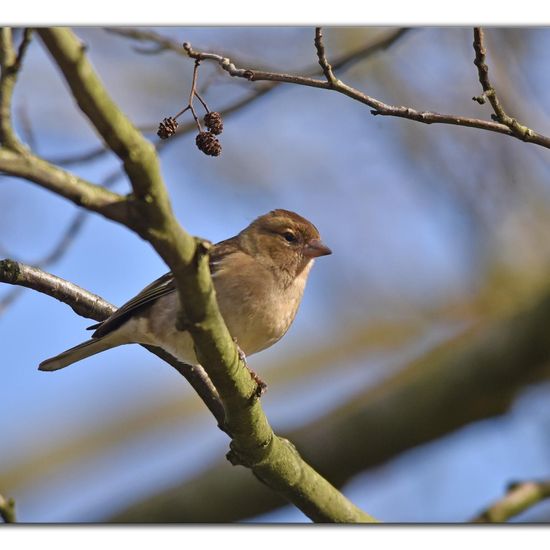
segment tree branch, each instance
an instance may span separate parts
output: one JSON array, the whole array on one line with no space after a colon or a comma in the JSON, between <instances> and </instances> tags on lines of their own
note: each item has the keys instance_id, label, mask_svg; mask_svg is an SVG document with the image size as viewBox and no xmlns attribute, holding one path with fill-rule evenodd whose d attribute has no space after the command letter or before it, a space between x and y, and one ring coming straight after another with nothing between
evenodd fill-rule
<instances>
[{"instance_id":1,"label":"tree branch","mask_svg":"<svg viewBox=\"0 0 550 550\"><path fill-rule=\"evenodd\" d=\"M477 421L502 415L509 411L521 390L549 377L550 345L547 328L550 323L550 290L546 292L530 304L499 319L478 323L432 348L374 387L367 387L324 415L286 435L307 452L307 459L339 488L357 474L379 466L406 451L442 437ZM236 521L280 507L284 503L238 471L228 472L223 462L217 462L192 480L185 479L172 487L131 505L111 520L117 522ZM216 491L216 502L204 501L198 497L206 491ZM234 496L243 492L249 497L245 503ZM339 343L344 349L350 343Z\"/></svg>"},{"instance_id":2,"label":"tree branch","mask_svg":"<svg viewBox=\"0 0 550 550\"><path fill-rule=\"evenodd\" d=\"M180 304L176 327L191 333L198 358L218 391L225 410L225 428L232 438L228 459L233 463L247 466L265 484L282 494L315 521L334 522L370 522L374 519L355 506L300 458L295 448L287 441L275 435L256 396L256 386L242 360L219 311L209 270L208 243L192 237L180 227L173 214L167 192L162 180L155 149L130 122L111 99L89 62L79 41L68 29L40 28L38 33L62 72L80 108L97 130L109 147L122 160L133 189L133 195L124 201L127 215L125 223L151 244L171 269L175 277Z\"/></svg>"},{"instance_id":3,"label":"tree branch","mask_svg":"<svg viewBox=\"0 0 550 550\"><path fill-rule=\"evenodd\" d=\"M19 71L20 71L23 59L31 39L32 34L29 29L25 29L23 33L23 37L17 53L14 51L12 40L12 32L10 28L2 27L0 30L0 68L1 72L0 79L0 144L5 147L14 151L23 151L23 148L16 136L13 130L11 107L12 95Z\"/></svg>"},{"instance_id":4,"label":"tree branch","mask_svg":"<svg viewBox=\"0 0 550 550\"><path fill-rule=\"evenodd\" d=\"M491 505L470 521L473 523L502 523L527 510L543 500L550 498L550 481L537 481L517 482L510 484L504 497Z\"/></svg>"},{"instance_id":5,"label":"tree branch","mask_svg":"<svg viewBox=\"0 0 550 550\"><path fill-rule=\"evenodd\" d=\"M70 221L58 240L47 254L35 261L30 263L35 267L44 269L56 263L69 249L82 229L90 214L90 210L82 209L77 212ZM0 317L9 308L22 293L23 287L14 287L11 291L5 294L0 300ZM107 189L111 188L125 173L117 168L105 177L101 183L101 187ZM11 254L4 252L0 242L0 255L11 256ZM104 148L103 151L108 151Z\"/></svg>"},{"instance_id":6,"label":"tree branch","mask_svg":"<svg viewBox=\"0 0 550 550\"><path fill-rule=\"evenodd\" d=\"M26 179L67 199L77 205L101 214L107 218L125 225L130 222L126 204L126 198L87 181L71 173L61 169L28 152L20 153L4 148L0 148L0 171L6 175Z\"/></svg>"},{"instance_id":7,"label":"tree branch","mask_svg":"<svg viewBox=\"0 0 550 550\"><path fill-rule=\"evenodd\" d=\"M354 88L337 79L330 81L319 80L311 77L266 71L246 69L237 67L229 58L213 53L194 50L190 44L186 42L183 46L189 57L194 59L215 61L225 71L231 76L246 79L250 81L263 81L282 82L335 91L345 95L370 107L372 115L392 116L407 119L426 124L446 124L481 129L514 137L550 149L550 138L531 130L523 131L521 125L514 129L502 122L489 121L457 115L415 110L409 107L389 105ZM323 49L322 58L328 63Z\"/></svg>"},{"instance_id":8,"label":"tree branch","mask_svg":"<svg viewBox=\"0 0 550 550\"><path fill-rule=\"evenodd\" d=\"M315 32L315 38L314 42L316 49L319 63L326 78L328 83L332 86L336 83L337 80L333 72L332 66L330 64L326 56L323 40L322 27L316 27Z\"/></svg>"},{"instance_id":9,"label":"tree branch","mask_svg":"<svg viewBox=\"0 0 550 550\"><path fill-rule=\"evenodd\" d=\"M489 77L489 70L486 61L486 50L484 40L484 31L480 26L474 29L474 39L473 46L476 54L474 62L478 69L478 77L483 90L483 95L472 98L480 104L485 104L485 97L489 100L495 114L493 117L496 121L506 125L511 131L515 137L524 141L530 141L530 138L535 134L533 130L521 124L515 119L506 114L500 102L495 89L491 83Z\"/></svg>"},{"instance_id":10,"label":"tree branch","mask_svg":"<svg viewBox=\"0 0 550 550\"><path fill-rule=\"evenodd\" d=\"M16 521L15 506L15 502L13 498L9 498L7 499L0 494L0 518L6 523L15 523Z\"/></svg>"},{"instance_id":11,"label":"tree branch","mask_svg":"<svg viewBox=\"0 0 550 550\"><path fill-rule=\"evenodd\" d=\"M111 315L117 308L99 296L88 291L68 281L36 268L8 259L0 260L0 281L9 284L29 288L54 298L70 306L77 315L98 321L102 321ZM216 419L221 428L224 423L224 410L216 390L204 370L178 361L169 354L159 348L151 346L142 346L168 363L187 379Z\"/></svg>"},{"instance_id":12,"label":"tree branch","mask_svg":"<svg viewBox=\"0 0 550 550\"><path fill-rule=\"evenodd\" d=\"M259 449L260 461L252 465L244 464L252 468L255 474L269 486L282 493L313 519L320 521L335 521L344 522L373 521L375 520L354 506L341 494L302 460L290 442L277 437L273 433L267 444L269 449ZM97 320L103 320L117 309L101 298L67 281L38 269L10 260L1 260L0 265L0 282L24 286L53 297L67 304L79 315ZM216 391L202 369L178 362L163 350L149 346L143 346L148 350L171 364L188 380L216 418L220 427L233 426L231 419L224 419L224 409ZM239 441L234 437L229 459L234 464L242 464L242 460L249 460L249 454L242 455L238 445ZM286 481L292 479L292 487L286 487ZM228 409L228 413L240 412L234 409ZM268 462L275 459L275 464ZM266 480L260 476L266 476Z\"/></svg>"},{"instance_id":13,"label":"tree branch","mask_svg":"<svg viewBox=\"0 0 550 550\"><path fill-rule=\"evenodd\" d=\"M337 57L332 64L334 70L345 70L354 64L369 58L377 53L390 47L400 40L411 29L407 28L402 28L387 34L382 38ZM129 39L152 42L157 45L153 53L169 51L188 57L185 51L178 42L154 32L135 29L121 28L106 28L105 30ZM270 81L257 88L248 96L237 100L229 106L218 110L224 119L230 115L249 105L277 87L283 82ZM158 152L163 147L174 142L176 137L195 130L196 125L192 122L179 126L173 139L169 140L161 140L155 144ZM318 65L311 65L298 72L310 76L314 76L321 73ZM100 148L91 151L82 156L85 161L106 151ZM56 160L56 164L62 164L73 161L69 158L63 158L61 162ZM158 124L153 124L147 131L157 132ZM138 50L143 54L143 50Z\"/></svg>"}]
</instances>

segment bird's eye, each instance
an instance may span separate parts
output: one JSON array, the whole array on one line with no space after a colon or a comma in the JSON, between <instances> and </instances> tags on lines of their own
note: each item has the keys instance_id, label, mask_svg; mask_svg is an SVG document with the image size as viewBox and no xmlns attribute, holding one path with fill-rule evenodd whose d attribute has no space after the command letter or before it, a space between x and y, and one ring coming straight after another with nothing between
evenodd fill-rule
<instances>
[{"instance_id":1,"label":"bird's eye","mask_svg":"<svg viewBox=\"0 0 550 550\"><path fill-rule=\"evenodd\" d=\"M295 234L293 232L289 231L285 231L283 234L284 239L288 242L291 243L296 242L297 238Z\"/></svg>"}]
</instances>

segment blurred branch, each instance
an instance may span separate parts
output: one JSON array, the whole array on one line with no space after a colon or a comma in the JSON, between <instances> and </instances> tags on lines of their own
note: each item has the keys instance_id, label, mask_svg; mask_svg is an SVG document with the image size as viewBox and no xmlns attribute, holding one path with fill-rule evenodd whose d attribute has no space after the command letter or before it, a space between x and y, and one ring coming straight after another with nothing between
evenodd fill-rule
<instances>
[{"instance_id":1,"label":"blurred branch","mask_svg":"<svg viewBox=\"0 0 550 550\"><path fill-rule=\"evenodd\" d=\"M288 435L305 453L308 460L339 487L355 475L385 462L405 451L448 434L470 423L504 414L510 407L518 393L527 386L549 376L550 349L547 328L550 323L550 293L546 293L535 305L499 321L491 319L486 324L478 324L438 346L374 388L359 393L343 405ZM225 463L219 462L192 479L186 479L171 488L138 502L115 515L110 522L166 522L185 521L190 522L235 521L267 512L285 503L274 494L269 494L239 471L230 471ZM217 499L201 499L200 495L214 493ZM245 491L247 499L239 498Z\"/></svg>"},{"instance_id":2,"label":"blurred branch","mask_svg":"<svg viewBox=\"0 0 550 550\"><path fill-rule=\"evenodd\" d=\"M49 157L48 161L54 164L67 167L73 165L90 162L100 158L111 152L109 149L102 146L94 147L81 153L77 153L56 157Z\"/></svg>"},{"instance_id":3,"label":"blurred branch","mask_svg":"<svg viewBox=\"0 0 550 550\"><path fill-rule=\"evenodd\" d=\"M15 502L13 498L9 498L7 499L0 494L0 518L6 523L16 523L15 506Z\"/></svg>"},{"instance_id":4,"label":"blurred branch","mask_svg":"<svg viewBox=\"0 0 550 550\"><path fill-rule=\"evenodd\" d=\"M178 54L182 55L182 50L181 46L178 42L153 31L139 30L134 28L120 27L106 27L103 29L109 33L140 41L154 42L154 48L150 50L139 49L135 49L138 53L151 54L157 54L166 51L172 51Z\"/></svg>"},{"instance_id":5,"label":"blurred branch","mask_svg":"<svg viewBox=\"0 0 550 550\"><path fill-rule=\"evenodd\" d=\"M550 481L535 481L517 482L510 484L504 497L491 505L470 521L473 523L502 523L527 510L533 506L546 499L550 498Z\"/></svg>"},{"instance_id":6,"label":"blurred branch","mask_svg":"<svg viewBox=\"0 0 550 550\"><path fill-rule=\"evenodd\" d=\"M252 81L265 81L282 82L334 91L345 95L372 108L371 114L403 118L426 124L447 124L480 129L507 135L548 148L550 148L550 138L532 131L520 132L501 122L488 121L458 115L442 114L434 112L416 110L409 107L389 105L350 86L336 78L332 81L320 80L307 76L250 69L237 67L229 58L213 53L194 50L190 43L184 43L183 47L189 56L196 60L210 60L215 62L231 76ZM321 36L316 36L315 42L318 53L322 47L323 63L328 64Z\"/></svg>"},{"instance_id":7,"label":"blurred branch","mask_svg":"<svg viewBox=\"0 0 550 550\"><path fill-rule=\"evenodd\" d=\"M192 395L178 396L165 397L150 404L141 404L125 416L110 418L103 423L96 423L92 430L79 432L69 437L64 433L50 433L47 441L36 440L26 460L19 461L11 467L0 469L0 485L13 492L19 492L47 477L54 476L84 460L90 460L109 452L115 446L128 444L145 433L170 429L181 424L182 417L191 426L203 420L202 410ZM362 359L369 351L406 346L405 342L414 347L413 340L418 340L421 336L420 322L410 322L405 327L401 324L393 325L380 322L367 327L360 324L356 326L344 325L340 333L331 340L296 352L282 362L277 358L262 371L269 373L270 391L274 395L284 395L289 383L293 385L310 383L334 369L334 365ZM297 378L297 372L303 379Z\"/></svg>"},{"instance_id":8,"label":"blurred branch","mask_svg":"<svg viewBox=\"0 0 550 550\"><path fill-rule=\"evenodd\" d=\"M482 96L472 98L480 104L485 104L485 99L489 100L495 114L491 116L494 120L505 125L510 129L514 136L523 141L530 141L531 137L535 135L533 130L521 124L515 119L506 114L500 102L495 89L491 83L489 77L489 69L485 62L486 58L486 51L484 39L484 30L480 27L474 27L474 39L473 46L476 54L474 62L478 69L479 80L483 90Z\"/></svg>"}]
</instances>

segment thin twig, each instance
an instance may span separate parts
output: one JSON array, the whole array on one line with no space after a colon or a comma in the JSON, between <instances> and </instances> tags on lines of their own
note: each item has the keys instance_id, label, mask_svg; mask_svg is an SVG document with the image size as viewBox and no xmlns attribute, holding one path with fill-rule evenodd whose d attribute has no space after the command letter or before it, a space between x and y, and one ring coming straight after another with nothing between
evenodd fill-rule
<instances>
[{"instance_id":1,"label":"thin twig","mask_svg":"<svg viewBox=\"0 0 550 550\"><path fill-rule=\"evenodd\" d=\"M550 481L547 480L543 481L537 481L517 482L510 485L506 494L504 497L491 505L470 521L473 523L502 523L525 511L543 500L550 498Z\"/></svg>"},{"instance_id":2,"label":"thin twig","mask_svg":"<svg viewBox=\"0 0 550 550\"><path fill-rule=\"evenodd\" d=\"M88 291L68 281L37 268L8 259L0 260L0 282L32 289L52 297L70 306L78 315L98 321L102 321L115 312L117 308L99 296ZM149 351L167 362L186 378L215 417L220 428L224 429L224 409L217 392L204 369L183 363L178 361L162 349L152 346L143 346Z\"/></svg>"},{"instance_id":3,"label":"thin twig","mask_svg":"<svg viewBox=\"0 0 550 550\"><path fill-rule=\"evenodd\" d=\"M481 129L518 138L524 141L536 144L546 148L550 148L550 137L535 132L515 124L510 126L501 122L490 121L457 115L439 113L427 111L419 111L409 107L389 105L354 88L338 80L331 82L320 80L306 76L240 68L233 63L230 58L213 53L194 50L190 43L184 43L183 48L191 58L198 60L209 60L218 63L221 68L233 77L243 78L250 81L263 81L282 82L335 91L345 95L370 107L372 115L392 116L407 119L426 124L446 124Z\"/></svg>"},{"instance_id":4,"label":"thin twig","mask_svg":"<svg viewBox=\"0 0 550 550\"><path fill-rule=\"evenodd\" d=\"M485 101L485 98L489 100L494 112L494 119L510 128L514 136L524 141L531 141L530 139L534 134L533 130L521 124L515 119L509 116L505 111L501 104L494 87L491 83L489 77L489 69L486 63L486 49L484 39L484 30L480 27L474 27L474 40L473 45L476 56L474 62L478 69L478 77L483 90L483 95L472 98L482 105Z\"/></svg>"},{"instance_id":5,"label":"thin twig","mask_svg":"<svg viewBox=\"0 0 550 550\"><path fill-rule=\"evenodd\" d=\"M94 161L110 153L110 150L102 145L98 147L95 146L86 151L79 153L60 156L47 157L48 162L59 166L68 167Z\"/></svg>"},{"instance_id":6,"label":"thin twig","mask_svg":"<svg viewBox=\"0 0 550 550\"><path fill-rule=\"evenodd\" d=\"M25 28L23 31L23 35L17 53L15 62L13 68L14 71L18 72L21 67L23 59L26 53L32 39L32 35L33 31L31 28Z\"/></svg>"},{"instance_id":7,"label":"thin twig","mask_svg":"<svg viewBox=\"0 0 550 550\"><path fill-rule=\"evenodd\" d=\"M355 63L366 59L390 47L399 41L411 28L402 28L388 34L382 38L336 58L332 64L333 70L346 70ZM151 41L161 45L158 51L170 51L188 57L179 43L154 32L123 28L119 29L106 28L107 32L113 32L127 38L146 41ZM279 86L282 82L269 81L256 88L253 93L237 101L225 108L219 110L224 119L234 113L251 104ZM195 122L179 126L173 139L169 140L161 140L155 144L158 150L174 142L178 136L182 136L192 131L196 128ZM321 73L319 65L315 64L304 68L300 72L309 76L314 76ZM154 133L158 130L158 124L144 127L142 131ZM103 147L90 152L99 155L105 152ZM177 118L191 107L188 106L173 118ZM67 165L71 158L64 158L63 162ZM202 100L201 96L196 92L197 99ZM207 105L203 101L203 105L208 112ZM163 46L170 44L169 48ZM84 160L88 159L83 154Z\"/></svg>"},{"instance_id":8,"label":"thin twig","mask_svg":"<svg viewBox=\"0 0 550 550\"><path fill-rule=\"evenodd\" d=\"M317 52L318 60L320 65L327 80L327 82L333 85L336 83L336 78L333 72L333 70L326 56L323 40L322 27L316 27L315 32L315 38L314 42Z\"/></svg>"},{"instance_id":9,"label":"thin twig","mask_svg":"<svg viewBox=\"0 0 550 550\"><path fill-rule=\"evenodd\" d=\"M150 54L155 53L159 53L165 51L172 51L181 55L182 54L181 47L179 43L156 32L123 27L105 27L104 30L110 33L140 41L150 41L155 43L156 47L154 50L149 50L145 52L142 50L135 50L141 53L146 53Z\"/></svg>"},{"instance_id":10,"label":"thin twig","mask_svg":"<svg viewBox=\"0 0 550 550\"><path fill-rule=\"evenodd\" d=\"M400 28L373 42L360 47L355 50L341 55L333 60L332 66L333 70L341 70L346 69L350 65L367 58L379 51L387 49L399 40L407 33L412 30L409 28ZM105 28L106 31L129 39L153 42L157 47L153 50L148 50L147 53L160 53L165 51L169 51L183 56L188 57L187 53L183 50L180 43L158 33L151 31L147 31L129 28L114 28ZM297 72L312 76L319 73L319 65L309 66ZM141 49L139 53L145 53Z\"/></svg>"}]
</instances>

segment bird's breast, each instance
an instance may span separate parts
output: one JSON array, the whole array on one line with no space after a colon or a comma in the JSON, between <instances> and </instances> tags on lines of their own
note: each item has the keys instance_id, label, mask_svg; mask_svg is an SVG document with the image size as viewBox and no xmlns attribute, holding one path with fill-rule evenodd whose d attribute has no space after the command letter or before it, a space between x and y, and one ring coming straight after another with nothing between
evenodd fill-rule
<instances>
[{"instance_id":1,"label":"bird's breast","mask_svg":"<svg viewBox=\"0 0 550 550\"><path fill-rule=\"evenodd\" d=\"M302 297L310 265L290 284L285 287L281 286L273 274L259 269L254 272L248 274L241 272L237 280L230 275L223 276L223 272L213 277L219 306L229 331L247 356L267 348L274 344L287 332L295 317Z\"/></svg>"}]
</instances>

